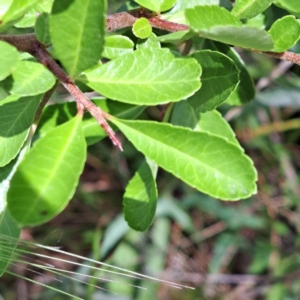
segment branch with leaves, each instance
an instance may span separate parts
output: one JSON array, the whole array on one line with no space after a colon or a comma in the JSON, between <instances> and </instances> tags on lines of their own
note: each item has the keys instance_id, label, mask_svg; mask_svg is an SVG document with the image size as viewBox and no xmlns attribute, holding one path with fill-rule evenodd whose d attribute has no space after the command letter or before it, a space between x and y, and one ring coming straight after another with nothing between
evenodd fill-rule
<instances>
[{"instance_id":1,"label":"branch with leaves","mask_svg":"<svg viewBox=\"0 0 300 300\"><path fill-rule=\"evenodd\" d=\"M202 193L218 199L235 201L247 198L256 193L257 173L252 161L245 153L229 124L216 109L224 103L234 106L240 106L253 100L256 94L253 81L242 59L231 45L299 64L299 55L288 51L300 38L300 24L292 13L272 22L269 30L246 22L267 10L273 1L253 1L250 6L241 1L225 1L218 5L197 5L202 1L134 1L144 7L107 16L107 1L48 1L43 12L33 1L13 1L7 6L0 23L0 69L1 91L4 98L0 103L0 162L1 190L5 196L0 213L7 218L14 218L20 226L34 226L48 221L64 209L74 194L86 159L87 146L99 142L108 135L116 146L123 148L107 121L120 130L145 158L127 186L124 195L124 215L129 226L140 231L145 231L152 223L155 216L158 193L156 182L157 169L160 167ZM54 89L57 78L76 100L77 106L73 102L57 103L44 107L46 101ZM142 113L146 107L169 105L162 122L145 117ZM9 36L11 26L34 28L35 34ZM32 124L40 119L33 143L29 134ZM102 96L91 100L78 87ZM84 116L83 107L92 115ZM33 56L24 55L19 52L27 52ZM142 116L147 120L136 120Z\"/></svg>"}]
</instances>

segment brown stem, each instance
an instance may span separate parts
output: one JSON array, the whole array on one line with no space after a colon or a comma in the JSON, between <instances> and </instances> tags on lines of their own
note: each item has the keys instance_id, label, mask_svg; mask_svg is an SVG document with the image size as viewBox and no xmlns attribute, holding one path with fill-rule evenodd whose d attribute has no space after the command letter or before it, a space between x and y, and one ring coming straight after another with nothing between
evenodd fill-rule
<instances>
[{"instance_id":1,"label":"brown stem","mask_svg":"<svg viewBox=\"0 0 300 300\"><path fill-rule=\"evenodd\" d=\"M41 117L43 108L44 108L51 96L55 90L59 83L59 82L57 79L56 81L52 88L45 93L43 97L35 114L34 120L34 124L38 124L39 121Z\"/></svg>"},{"instance_id":2,"label":"brown stem","mask_svg":"<svg viewBox=\"0 0 300 300\"><path fill-rule=\"evenodd\" d=\"M300 54L295 53L287 51L280 53L271 52L267 52L255 51L256 52L268 55L275 58L292 62L292 63L300 65Z\"/></svg>"}]
</instances>

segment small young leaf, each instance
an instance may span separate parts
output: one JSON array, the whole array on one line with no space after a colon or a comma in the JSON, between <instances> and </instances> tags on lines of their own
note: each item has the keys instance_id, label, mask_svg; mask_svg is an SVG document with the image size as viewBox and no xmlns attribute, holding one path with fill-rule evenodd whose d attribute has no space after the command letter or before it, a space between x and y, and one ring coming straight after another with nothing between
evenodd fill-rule
<instances>
[{"instance_id":1,"label":"small young leaf","mask_svg":"<svg viewBox=\"0 0 300 300\"><path fill-rule=\"evenodd\" d=\"M273 51L278 52L283 52L289 49L290 48L299 40L300 36L300 24L298 20L293 16L285 16L274 23L269 31L274 42L274 47Z\"/></svg>"},{"instance_id":2,"label":"small young leaf","mask_svg":"<svg viewBox=\"0 0 300 300\"><path fill-rule=\"evenodd\" d=\"M2 82L2 86L4 89L12 94L22 96L30 96L40 94L45 92L50 89L55 83L55 78L52 73L45 68L42 64L30 61L20 61L16 68L9 77L8 77Z\"/></svg>"},{"instance_id":3,"label":"small young leaf","mask_svg":"<svg viewBox=\"0 0 300 300\"><path fill-rule=\"evenodd\" d=\"M98 92L106 97L128 103L139 105L153 105L177 101L190 96L201 87L200 78L201 68L195 59L188 59L174 58L170 51L165 49L149 49L145 48L124 55L84 74L79 79Z\"/></svg>"},{"instance_id":4,"label":"small young leaf","mask_svg":"<svg viewBox=\"0 0 300 300\"><path fill-rule=\"evenodd\" d=\"M232 11L230 12L235 16L240 19L248 19L252 18L256 16L265 10L272 4L273 0L236 0Z\"/></svg>"},{"instance_id":5,"label":"small young leaf","mask_svg":"<svg viewBox=\"0 0 300 300\"><path fill-rule=\"evenodd\" d=\"M42 95L38 95L34 97L27 97L19 98L15 96L10 96L0 102L0 166L3 166L10 162L17 155L23 144L28 135L30 127L32 124L34 117L36 111L40 102Z\"/></svg>"},{"instance_id":6,"label":"small young leaf","mask_svg":"<svg viewBox=\"0 0 300 300\"><path fill-rule=\"evenodd\" d=\"M1 52L0 59L0 80L2 80L12 73L12 72L16 67L16 66L19 61L20 57L19 53L16 48L5 42L0 41L0 54Z\"/></svg>"},{"instance_id":7,"label":"small young leaf","mask_svg":"<svg viewBox=\"0 0 300 300\"><path fill-rule=\"evenodd\" d=\"M223 54L208 50L204 50L202 51L194 52L191 57L195 58L202 67L202 74L201 78L202 84L202 88L187 100L196 111L201 112L212 110L223 103L235 89L239 82L239 71L232 60Z\"/></svg>"},{"instance_id":8,"label":"small young leaf","mask_svg":"<svg viewBox=\"0 0 300 300\"><path fill-rule=\"evenodd\" d=\"M134 176L130 181L126 188L126 191L124 195L123 206L124 204L124 213L125 219L130 227L138 231L146 231L151 224L154 218L156 209L157 197L157 191L156 184L155 180L157 171L157 165L150 161L144 160L138 169Z\"/></svg>"},{"instance_id":9,"label":"small young leaf","mask_svg":"<svg viewBox=\"0 0 300 300\"><path fill-rule=\"evenodd\" d=\"M240 148L228 142L224 139L207 133L194 131L186 128L146 121L128 121L112 118L111 119L134 145L141 152L163 168L181 179L188 184L211 196L226 200L237 200L246 198L256 192L256 187L255 183L257 175L252 162L243 152Z\"/></svg>"},{"instance_id":10,"label":"small young leaf","mask_svg":"<svg viewBox=\"0 0 300 300\"><path fill-rule=\"evenodd\" d=\"M255 49L263 51L271 51L273 48L273 42L270 35L266 31L251 27L243 26L239 20L224 8L216 6L199 6L192 9L186 9L185 14L190 26L194 31L202 35L203 37L224 43L250 49Z\"/></svg>"},{"instance_id":11,"label":"small young leaf","mask_svg":"<svg viewBox=\"0 0 300 300\"><path fill-rule=\"evenodd\" d=\"M173 7L177 0L136 0L134 1L146 8L155 12L162 12L170 9Z\"/></svg>"},{"instance_id":12,"label":"small young leaf","mask_svg":"<svg viewBox=\"0 0 300 300\"><path fill-rule=\"evenodd\" d=\"M125 36L119 35L112 35L114 36L110 36L106 37L104 50L102 56L109 59L113 59L118 57L129 52L133 52L134 44L132 40Z\"/></svg>"},{"instance_id":13,"label":"small young leaf","mask_svg":"<svg viewBox=\"0 0 300 300\"><path fill-rule=\"evenodd\" d=\"M72 1L66 0L61 0L57 1L55 0L49 22L51 39L54 49L56 55L66 69L69 75L73 78L77 77L81 72L94 66L100 58L103 49L105 32L105 26L106 20L105 16L106 12L106 1L92 0L84 0L86 1L76 0Z\"/></svg>"},{"instance_id":14,"label":"small young leaf","mask_svg":"<svg viewBox=\"0 0 300 300\"><path fill-rule=\"evenodd\" d=\"M0 277L2 276L10 262L10 259L17 245L18 241L21 231L21 229L17 223L13 218L10 213L8 209L5 209L0 215L0 258L1 256L0 265ZM1 177L1 170L0 172L0 179Z\"/></svg>"},{"instance_id":15,"label":"small young leaf","mask_svg":"<svg viewBox=\"0 0 300 300\"><path fill-rule=\"evenodd\" d=\"M18 223L23 225L30 226L40 224L47 221L52 218L64 209L73 195L83 168L86 156L86 146L81 126L81 120L78 116L70 121L54 129L35 143L33 147L20 164L11 181L11 185L8 192L7 201L9 210Z\"/></svg>"},{"instance_id":16,"label":"small young leaf","mask_svg":"<svg viewBox=\"0 0 300 300\"><path fill-rule=\"evenodd\" d=\"M148 20L149 19L143 18L138 18L133 25L132 30L135 36L139 38L144 39L148 38L152 32L152 28Z\"/></svg>"},{"instance_id":17,"label":"small young leaf","mask_svg":"<svg viewBox=\"0 0 300 300\"><path fill-rule=\"evenodd\" d=\"M240 81L236 89L229 96L225 102L231 105L241 105L249 102L253 100L255 96L255 89L253 81L243 61L237 52L232 48L222 43L210 41L210 48L214 50L220 51L233 60L240 73L239 72L239 77Z\"/></svg>"}]
</instances>

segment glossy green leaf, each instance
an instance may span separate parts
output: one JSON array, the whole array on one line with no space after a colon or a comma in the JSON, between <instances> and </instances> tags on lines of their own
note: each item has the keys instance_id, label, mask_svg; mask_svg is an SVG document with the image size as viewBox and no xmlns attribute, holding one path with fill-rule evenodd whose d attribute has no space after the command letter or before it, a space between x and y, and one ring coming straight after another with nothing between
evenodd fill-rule
<instances>
[{"instance_id":1,"label":"glossy green leaf","mask_svg":"<svg viewBox=\"0 0 300 300\"><path fill-rule=\"evenodd\" d=\"M188 101L183 100L175 104L174 108L172 113L171 122L173 125L187 127L193 129L195 128L199 120L199 113L196 112L194 108L190 105Z\"/></svg>"},{"instance_id":2,"label":"glossy green leaf","mask_svg":"<svg viewBox=\"0 0 300 300\"><path fill-rule=\"evenodd\" d=\"M273 1L275 5L286 10L292 14L297 15L295 16L300 17L300 8L299 1L297 0L276 0L274 1Z\"/></svg>"},{"instance_id":3,"label":"glossy green leaf","mask_svg":"<svg viewBox=\"0 0 300 300\"><path fill-rule=\"evenodd\" d=\"M173 125L187 127L197 131L204 132L220 137L233 144L240 147L239 143L236 138L234 132L228 123L217 110L214 110L203 113L198 113L189 105L188 101L182 101L176 104L173 112L171 121Z\"/></svg>"},{"instance_id":4,"label":"glossy green leaf","mask_svg":"<svg viewBox=\"0 0 300 300\"><path fill-rule=\"evenodd\" d=\"M236 0L233 9L231 13L240 19L248 19L252 18L256 16L265 10L272 4L273 0Z\"/></svg>"},{"instance_id":5,"label":"glossy green leaf","mask_svg":"<svg viewBox=\"0 0 300 300\"><path fill-rule=\"evenodd\" d=\"M27 97L19 98L15 96L10 96L0 102L0 120L1 118L0 127L0 166L3 166L10 162L17 155L23 144L28 135L31 126L42 95L38 95L33 97Z\"/></svg>"},{"instance_id":6,"label":"glossy green leaf","mask_svg":"<svg viewBox=\"0 0 300 300\"><path fill-rule=\"evenodd\" d=\"M202 36L206 38L222 42L227 44L234 45L245 48L254 49L262 51L269 51L273 49L273 42L270 35L266 31L251 27L243 26L239 20L224 8L216 6L199 6L192 9L188 9L184 12L191 28Z\"/></svg>"},{"instance_id":7,"label":"glossy green leaf","mask_svg":"<svg viewBox=\"0 0 300 300\"><path fill-rule=\"evenodd\" d=\"M36 133L38 137L45 135L48 131L61 124L69 120L75 116L77 112L76 104L71 102L66 102L68 103L50 105L45 108ZM144 106L137 106L105 99L99 100L93 100L94 103L103 110L119 118L130 119L135 119L143 112L146 107ZM106 132L103 129L95 119L87 112L84 116L82 123L83 131L87 144L91 145L101 140L107 136Z\"/></svg>"},{"instance_id":8,"label":"glossy green leaf","mask_svg":"<svg viewBox=\"0 0 300 300\"><path fill-rule=\"evenodd\" d=\"M213 135L220 137L237 146L238 147L240 147L239 143L236 138L234 132L228 123L222 116L218 111L215 110L204 113L200 113L200 117L199 120L194 129L201 132L206 132Z\"/></svg>"},{"instance_id":9,"label":"glossy green leaf","mask_svg":"<svg viewBox=\"0 0 300 300\"><path fill-rule=\"evenodd\" d=\"M2 18L8 10L11 5L13 1L14 0L2 0L0 3L0 17L2 21Z\"/></svg>"},{"instance_id":10,"label":"glossy green leaf","mask_svg":"<svg viewBox=\"0 0 300 300\"><path fill-rule=\"evenodd\" d=\"M168 43L172 42L176 42L188 40L192 38L195 34L194 32L187 30L185 31L180 31L167 34L162 36L158 36L157 39L160 42Z\"/></svg>"},{"instance_id":11,"label":"glossy green leaf","mask_svg":"<svg viewBox=\"0 0 300 300\"><path fill-rule=\"evenodd\" d=\"M202 74L201 78L202 84L202 88L187 100L195 110L201 112L212 110L223 103L235 89L239 82L239 71L232 60L223 54L214 51L206 50L194 52L191 56L197 60L202 67Z\"/></svg>"},{"instance_id":12,"label":"glossy green leaf","mask_svg":"<svg viewBox=\"0 0 300 300\"><path fill-rule=\"evenodd\" d=\"M106 1L92 0L88 0L84 1L78 0L71 1L67 0L61 0L56 2L55 0L49 22L51 39L56 55L66 69L69 75L73 78L77 77L81 72L94 66L100 58L104 44L106 17Z\"/></svg>"},{"instance_id":13,"label":"glossy green leaf","mask_svg":"<svg viewBox=\"0 0 300 300\"><path fill-rule=\"evenodd\" d=\"M157 38L157 36L153 33L151 33L149 37L146 39L139 39L136 45L137 50L138 49L147 48L153 49L154 48L161 48L161 45Z\"/></svg>"},{"instance_id":14,"label":"glossy green leaf","mask_svg":"<svg viewBox=\"0 0 300 300\"><path fill-rule=\"evenodd\" d=\"M102 56L109 59L113 59L118 57L129 52L133 52L134 44L132 40L125 36L119 35L114 35L106 37L105 41L105 45Z\"/></svg>"},{"instance_id":15,"label":"glossy green leaf","mask_svg":"<svg viewBox=\"0 0 300 300\"><path fill-rule=\"evenodd\" d=\"M5 42L0 41L0 54L1 52L0 59L0 80L2 80L12 73L12 72L16 67L16 66L19 61L20 57L19 53L16 48Z\"/></svg>"},{"instance_id":16,"label":"glossy green leaf","mask_svg":"<svg viewBox=\"0 0 300 300\"><path fill-rule=\"evenodd\" d=\"M7 195L8 190L10 185L10 181L16 170L19 164L22 160L24 156L28 151L30 146L30 142L29 140L19 153L19 155L13 160L9 163L2 167L0 167L0 215L5 212L7 203L6 201Z\"/></svg>"},{"instance_id":17,"label":"glossy green leaf","mask_svg":"<svg viewBox=\"0 0 300 300\"><path fill-rule=\"evenodd\" d=\"M11 256L12 256L15 249L18 243L18 239L20 235L21 229L17 223L13 218L7 208L4 212L0 213L0 258L1 256L0 265L0 277L2 276L6 269L9 264ZM1 170L0 172L0 178L1 176Z\"/></svg>"},{"instance_id":18,"label":"glossy green leaf","mask_svg":"<svg viewBox=\"0 0 300 300\"><path fill-rule=\"evenodd\" d=\"M149 227L153 221L156 212L157 194L156 182L155 181L157 170L157 165L150 161L144 160L130 181L126 188L123 201L124 209L124 213L125 219L130 227L138 231L146 231Z\"/></svg>"},{"instance_id":19,"label":"glossy green leaf","mask_svg":"<svg viewBox=\"0 0 300 300\"><path fill-rule=\"evenodd\" d=\"M49 29L49 14L45 13L42 13L38 18L35 25L35 33L38 40L43 44L47 46L51 44L51 39Z\"/></svg>"},{"instance_id":20,"label":"glossy green leaf","mask_svg":"<svg viewBox=\"0 0 300 300\"><path fill-rule=\"evenodd\" d=\"M29 10L38 0L13 0L9 8L4 15L2 19L2 25L19 18Z\"/></svg>"},{"instance_id":21,"label":"glossy green leaf","mask_svg":"<svg viewBox=\"0 0 300 300\"><path fill-rule=\"evenodd\" d=\"M22 161L11 181L11 186L8 192L7 201L9 210L18 223L23 225L30 226L40 224L47 221L52 218L63 210L73 195L83 168L86 157L86 145L81 126L81 120L78 116L70 121L54 129L36 142L31 150Z\"/></svg>"},{"instance_id":22,"label":"glossy green leaf","mask_svg":"<svg viewBox=\"0 0 300 300\"><path fill-rule=\"evenodd\" d=\"M12 94L22 96L30 96L40 94L45 92L50 89L55 83L55 78L52 73L45 68L42 64L30 61L20 61L15 69L10 76L5 79L2 83L2 87L7 91Z\"/></svg>"},{"instance_id":23,"label":"glossy green leaf","mask_svg":"<svg viewBox=\"0 0 300 300\"><path fill-rule=\"evenodd\" d=\"M274 23L269 31L274 42L274 47L273 51L278 52L283 52L287 50L293 46L300 38L300 24L298 20L293 16L285 16Z\"/></svg>"},{"instance_id":24,"label":"glossy green leaf","mask_svg":"<svg viewBox=\"0 0 300 300\"><path fill-rule=\"evenodd\" d=\"M193 8L197 6L210 5L215 5L229 9L233 8L232 7L232 2L231 4L230 0L188 0L190 1L182 0L177 0L176 4L175 5L170 12L170 13L174 13L178 12L183 11L188 8Z\"/></svg>"},{"instance_id":25,"label":"glossy green leaf","mask_svg":"<svg viewBox=\"0 0 300 300\"><path fill-rule=\"evenodd\" d=\"M133 0L142 6L156 12L162 12L170 9L173 7L177 0Z\"/></svg>"},{"instance_id":26,"label":"glossy green leaf","mask_svg":"<svg viewBox=\"0 0 300 300\"><path fill-rule=\"evenodd\" d=\"M18 165L22 159L27 149L23 147L23 149L18 157L5 166L0 168L0 258L1 256L0 265L0 277L5 271L9 264L9 261L12 255L17 244L21 229L17 223L12 217L8 209L7 210L6 196L10 185L10 181Z\"/></svg>"},{"instance_id":27,"label":"glossy green leaf","mask_svg":"<svg viewBox=\"0 0 300 300\"><path fill-rule=\"evenodd\" d=\"M201 87L199 76L200 78L201 66L193 59L189 59L175 58L167 49L142 49L126 54L89 72L87 72L79 78L89 86L101 94L111 99L138 105L153 105L165 103L173 101L177 101L190 96Z\"/></svg>"},{"instance_id":28,"label":"glossy green leaf","mask_svg":"<svg viewBox=\"0 0 300 300\"><path fill-rule=\"evenodd\" d=\"M111 120L120 129L139 151L162 167L188 184L209 195L225 200L236 200L246 198L256 192L256 187L255 183L257 176L252 162L243 152L240 148L228 142L224 139L207 133L194 131L186 128L146 121L128 121L112 118Z\"/></svg>"},{"instance_id":29,"label":"glossy green leaf","mask_svg":"<svg viewBox=\"0 0 300 300\"><path fill-rule=\"evenodd\" d=\"M40 0L31 7L22 18L19 22L17 22L14 26L21 28L32 27L35 25L37 19L41 14L46 13L50 13L54 0Z\"/></svg>"},{"instance_id":30,"label":"glossy green leaf","mask_svg":"<svg viewBox=\"0 0 300 300\"><path fill-rule=\"evenodd\" d=\"M152 32L152 27L149 22L148 19L142 17L142 18L137 19L133 25L132 30L135 36L141 39L145 39L149 37Z\"/></svg>"},{"instance_id":31,"label":"glossy green leaf","mask_svg":"<svg viewBox=\"0 0 300 300\"><path fill-rule=\"evenodd\" d=\"M223 53L227 56L233 60L240 73L239 72L239 77L240 81L237 87L229 97L227 98L226 103L233 105L241 105L249 102L253 100L255 96L255 89L253 81L243 61L237 52L232 48L225 44L213 41L215 42L210 42L211 49L219 51Z\"/></svg>"}]
</instances>

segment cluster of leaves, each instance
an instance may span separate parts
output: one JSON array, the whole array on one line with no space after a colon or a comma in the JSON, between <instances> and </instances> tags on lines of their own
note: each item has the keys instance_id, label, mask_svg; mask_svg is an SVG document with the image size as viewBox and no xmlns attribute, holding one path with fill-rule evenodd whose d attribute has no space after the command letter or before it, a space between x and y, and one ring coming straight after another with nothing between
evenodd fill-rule
<instances>
[{"instance_id":1,"label":"cluster of leaves","mask_svg":"<svg viewBox=\"0 0 300 300\"><path fill-rule=\"evenodd\" d=\"M0 129L0 233L18 238L21 226L34 226L48 221L64 209L75 192L86 158L87 146L97 143L106 137L106 133L89 114L82 116L77 112L75 102L55 103L46 107L40 116L39 109L45 94L53 89L57 78L30 54L19 52L5 41L4 36L24 27L34 32L38 40L47 47L50 55L59 61L70 77L85 91L93 91L102 95L92 99L95 104L109 114L108 118L145 157L143 162L127 186L124 198L124 214L129 225L136 230L145 231L151 224L155 214L158 194L155 180L158 166L165 169L189 185L210 196L224 200L238 200L247 198L256 192L256 171L251 160L244 152L229 125L215 109L222 104L241 105L253 100L255 92L252 80L238 53L228 45L233 45L257 51L283 52L292 47L300 38L299 11L295 1L267 1L245 0L235 1L234 7L230 1L185 0L168 0L134 1L140 5L152 11L151 16L160 13L156 20L161 20L167 26L170 22L188 25L186 30L170 33L160 30L154 31L148 18L138 18L131 29L106 34L106 1L92 0L88 1L8 0L1 5L0 16L0 30L4 41L0 41L0 116L1 120ZM164 105L165 113L162 122L137 119L148 106ZM268 25L263 13L273 3L286 10L287 14ZM176 43L183 43L188 54L179 52ZM0 263L0 275L4 272L8 261ZM133 6L131 2L123 7L125 11Z\"/></svg>"}]
</instances>

